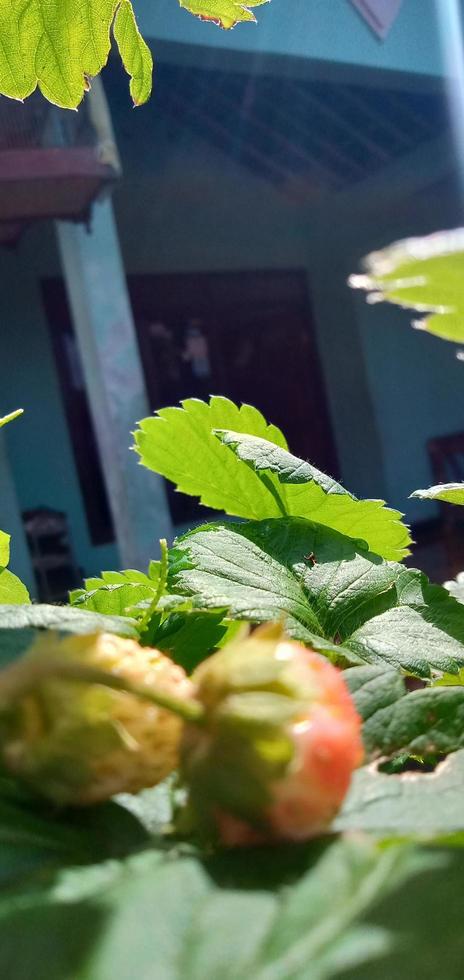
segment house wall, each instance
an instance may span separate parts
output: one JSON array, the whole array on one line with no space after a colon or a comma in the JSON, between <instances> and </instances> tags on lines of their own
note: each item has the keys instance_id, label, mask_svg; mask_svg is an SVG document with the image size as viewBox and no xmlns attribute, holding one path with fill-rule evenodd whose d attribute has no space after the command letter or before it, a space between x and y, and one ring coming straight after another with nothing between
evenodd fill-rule
<instances>
[{"instance_id":1,"label":"house wall","mask_svg":"<svg viewBox=\"0 0 464 980\"><path fill-rule=\"evenodd\" d=\"M253 53L259 63L261 55L291 56L307 60L372 67L379 69L438 75L443 71L438 39L438 10L441 0L404 0L398 17L385 41L379 41L348 0L275 0L256 11L258 26L247 24L237 26L233 31L221 31L214 24L202 23L170 0L157 0L156 3L141 5L138 17L141 29L145 36L153 39L154 51L161 42L176 42L190 46L185 56L191 59L195 57L195 47L209 46L224 51Z\"/></svg>"},{"instance_id":2,"label":"house wall","mask_svg":"<svg viewBox=\"0 0 464 980\"><path fill-rule=\"evenodd\" d=\"M59 274L59 263L51 225L43 225L29 231L18 248L13 250L0 249L0 415L20 405L25 411L23 418L5 429L5 440L20 510L45 506L65 511L69 519L71 536L78 563L86 574L96 574L103 568L114 568L118 563L115 546L94 547L90 540L48 332L40 295L40 277ZM21 574L18 562L15 568L15 544L13 539L11 568ZM4 523L0 512L0 526L9 531L8 518Z\"/></svg>"},{"instance_id":3,"label":"house wall","mask_svg":"<svg viewBox=\"0 0 464 980\"><path fill-rule=\"evenodd\" d=\"M450 181L416 195L405 205L400 199L393 208L385 198L369 196L369 205L364 205L358 188L351 207L345 199L343 215L339 215L336 202L308 202L286 196L266 182L250 175L229 159L186 132L174 135L160 117L149 129L156 151L149 154L150 168L141 159L136 167L137 139L133 136L125 164L125 179L116 193L115 204L125 263L128 272L176 272L298 267L306 270L343 482L358 495L383 497L416 521L434 515L437 506L407 499L411 491L432 481L425 444L428 438L464 428L464 371L451 346L411 329L409 314L383 304L374 308L345 284L349 273L358 271L361 255L410 234L422 234L459 221L456 190Z\"/></svg>"}]
</instances>

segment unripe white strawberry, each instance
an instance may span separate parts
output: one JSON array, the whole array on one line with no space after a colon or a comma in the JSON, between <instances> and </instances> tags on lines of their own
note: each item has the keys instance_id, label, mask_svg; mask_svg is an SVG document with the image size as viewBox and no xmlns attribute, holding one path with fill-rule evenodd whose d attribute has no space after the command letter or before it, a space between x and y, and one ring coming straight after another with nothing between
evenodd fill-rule
<instances>
[{"instance_id":1,"label":"unripe white strawberry","mask_svg":"<svg viewBox=\"0 0 464 980\"><path fill-rule=\"evenodd\" d=\"M173 695L179 700L190 697L191 685L182 669L157 650L142 647L134 641L109 634L78 635L62 639L48 633L30 649L20 663L23 677L38 676L32 689L11 700L0 712L0 756L5 767L25 781L41 794L60 805L86 805L106 800L118 792L135 792L158 783L176 767L183 722L172 712L124 690L114 690L101 683L83 682L53 671L53 664L104 671L128 684L145 690Z\"/></svg>"},{"instance_id":2,"label":"unripe white strawberry","mask_svg":"<svg viewBox=\"0 0 464 980\"><path fill-rule=\"evenodd\" d=\"M276 840L304 840L325 831L337 812L348 789L353 769L361 763L363 754L360 732L360 721L341 673L323 657L299 644L280 637L267 627L215 654L201 665L193 675L194 694L207 711L202 727L187 725L181 751L181 768L189 794L188 801L191 821L201 833L230 846Z\"/></svg>"}]
</instances>

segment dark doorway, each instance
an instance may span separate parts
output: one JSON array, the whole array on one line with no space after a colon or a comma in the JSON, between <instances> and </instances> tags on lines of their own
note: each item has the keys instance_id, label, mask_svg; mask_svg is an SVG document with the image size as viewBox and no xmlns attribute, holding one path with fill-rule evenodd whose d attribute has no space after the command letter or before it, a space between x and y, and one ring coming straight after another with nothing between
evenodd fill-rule
<instances>
[{"instance_id":1,"label":"dark doorway","mask_svg":"<svg viewBox=\"0 0 464 980\"><path fill-rule=\"evenodd\" d=\"M211 394L224 394L237 402L248 402L259 408L267 419L283 428L292 451L333 476L339 475L323 378L317 351L304 271L265 271L258 272L201 274L129 275L128 282L146 380L151 410L173 404L186 397L206 398ZM169 498L175 523L199 515L193 502L173 493Z\"/></svg>"}]
</instances>

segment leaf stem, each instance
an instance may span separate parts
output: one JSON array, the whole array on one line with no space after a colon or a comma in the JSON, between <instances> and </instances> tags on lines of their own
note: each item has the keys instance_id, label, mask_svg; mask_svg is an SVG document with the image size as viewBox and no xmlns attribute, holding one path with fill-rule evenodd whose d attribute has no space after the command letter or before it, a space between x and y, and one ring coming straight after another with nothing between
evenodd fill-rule
<instances>
[{"instance_id":1,"label":"leaf stem","mask_svg":"<svg viewBox=\"0 0 464 980\"><path fill-rule=\"evenodd\" d=\"M168 551L166 539L160 539L160 550L161 554L159 579L157 588L153 598L140 621L139 626L140 633L146 632L149 625L152 615L156 612L159 601L165 589L167 580L168 568Z\"/></svg>"}]
</instances>

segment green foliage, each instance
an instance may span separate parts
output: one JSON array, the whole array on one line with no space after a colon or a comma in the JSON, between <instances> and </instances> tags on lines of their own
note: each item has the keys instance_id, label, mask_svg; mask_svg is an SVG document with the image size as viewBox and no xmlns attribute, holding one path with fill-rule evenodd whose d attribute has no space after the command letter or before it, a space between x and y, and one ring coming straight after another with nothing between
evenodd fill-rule
<instances>
[{"instance_id":1,"label":"green foliage","mask_svg":"<svg viewBox=\"0 0 464 980\"><path fill-rule=\"evenodd\" d=\"M464 616L462 607L445 588L430 584L423 574L396 561L407 553L409 537L397 514L378 501L359 501L327 476L290 454L283 434L254 409L214 397L208 404L192 399L140 422L135 441L142 462L203 503L244 520L212 522L183 535L144 573L134 570L101 573L70 595L71 606L0 605L0 662L6 664L28 648L40 630L68 633L110 630L163 650L189 672L240 629L240 623L284 622L288 633L342 666L362 721L367 764L356 773L331 837L304 844L213 853L175 835L172 817L183 796L173 782L81 812L52 810L0 773L0 969L2 975L41 980L123 980L132 973L170 980L240 980L330 980L338 974L385 978L381 962L395 962L395 976L408 980L415 968L416 949L403 944L405 933L416 942L421 929L410 896L425 881L442 889L429 914L439 913L443 900L460 901L455 870L463 865L459 852L419 850L420 842L450 840L457 849L464 840L462 789L464 758ZM456 977L450 935L428 953L436 974ZM8 561L9 538L0 534L0 556ZM425 684L407 681L405 674L425 679ZM241 780L237 754L234 781Z\"/></svg>"},{"instance_id":2,"label":"green foliage","mask_svg":"<svg viewBox=\"0 0 464 980\"><path fill-rule=\"evenodd\" d=\"M426 761L455 751L464 747L464 687L452 685L456 675L450 675L447 683L453 686L434 686L416 690L408 693L402 676L397 672L373 666L369 667L352 668L346 672L346 677L358 711L363 719L363 736L366 752L369 757L384 756L392 757L396 754L410 755Z\"/></svg>"},{"instance_id":3,"label":"green foliage","mask_svg":"<svg viewBox=\"0 0 464 980\"><path fill-rule=\"evenodd\" d=\"M111 40L110 33L113 26L122 58L132 77L131 90L135 101L142 102L149 98L151 87L151 56L149 50L137 31L130 0L62 0L58 3L41 0L11 0L0 5L0 32L2 39L0 50L0 89L3 94L16 99L24 99L33 92L37 85L48 100L64 108L76 108L89 86L88 79L99 74L108 59Z\"/></svg>"},{"instance_id":4,"label":"green foliage","mask_svg":"<svg viewBox=\"0 0 464 980\"><path fill-rule=\"evenodd\" d=\"M462 279L464 256L464 229L440 232L421 238L412 238L397 242L366 257L364 263L366 271L365 275L350 277L351 286L366 289L370 303L385 300L396 305L427 314L424 318L414 322L414 326L447 340L461 343L464 339L464 293Z\"/></svg>"},{"instance_id":5,"label":"green foliage","mask_svg":"<svg viewBox=\"0 0 464 980\"><path fill-rule=\"evenodd\" d=\"M240 409L228 399L215 397L207 403L194 399L182 401L182 408L161 409L155 416L143 420L135 434L136 448L143 464L175 483L178 490L199 498L202 504L234 516L251 519L262 519L289 515L311 519L353 537L365 540L372 551L386 558L400 560L408 553L409 535L398 512L385 507L383 501L374 500L360 501L323 473L288 452L286 442L279 429L266 423L261 413L245 404Z\"/></svg>"},{"instance_id":6,"label":"green foliage","mask_svg":"<svg viewBox=\"0 0 464 980\"><path fill-rule=\"evenodd\" d=\"M131 616L137 617L142 615L142 611L137 605L145 600L151 600L156 593L159 580L159 563L152 560L148 574L133 569L117 572L103 571L100 578L89 578L84 581L84 588L73 590L70 594L70 604L74 606L108 615Z\"/></svg>"},{"instance_id":7,"label":"green foliage","mask_svg":"<svg viewBox=\"0 0 464 980\"><path fill-rule=\"evenodd\" d=\"M382 663L399 667L421 677L428 677L433 670L456 672L464 660L464 618L460 607L443 588L430 585L423 574L392 562L385 562L361 548L357 542L320 525L296 518L283 518L246 524L218 523L198 528L178 539L170 553L169 589L194 598L196 607L227 607L232 617L260 622L284 619L289 634L338 661Z\"/></svg>"},{"instance_id":8,"label":"green foliage","mask_svg":"<svg viewBox=\"0 0 464 980\"><path fill-rule=\"evenodd\" d=\"M135 105L142 105L150 96L152 85L152 55L137 26L133 4L128 0L26 0L0 0L0 93L14 99L26 99L38 85L42 93L49 101L64 108L72 109L78 106L90 84L89 79L98 75L108 61L112 32L124 66L130 77L130 92ZM179 0L181 6L203 19L210 19L226 29L245 21L256 21L251 9L268 0L249 0L245 3L234 0Z\"/></svg>"}]
</instances>

